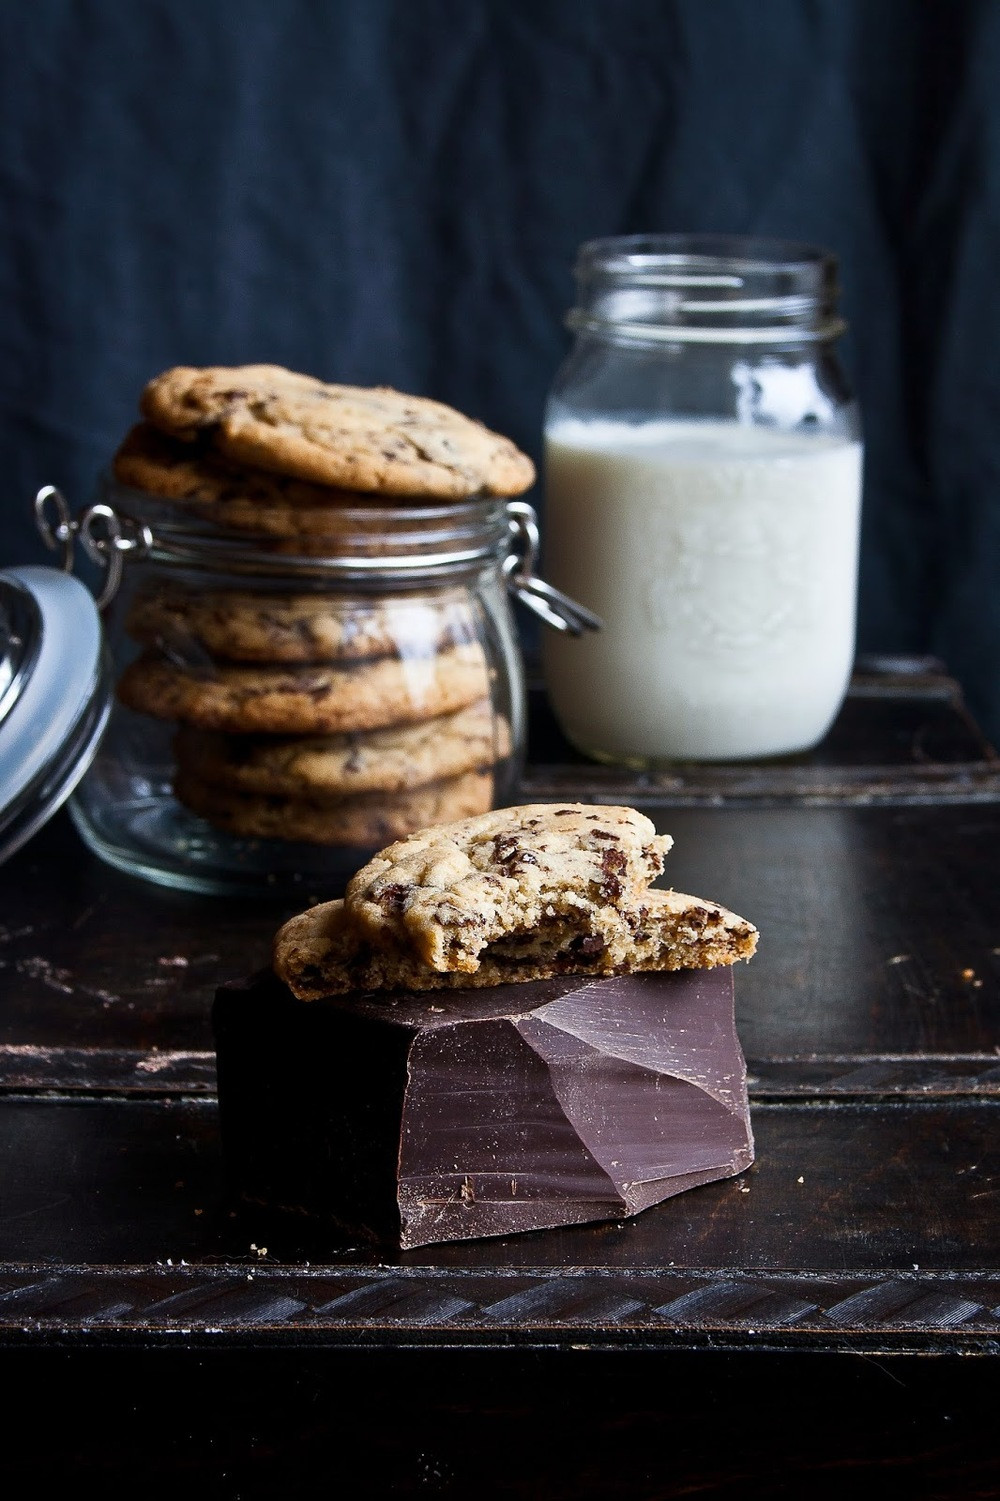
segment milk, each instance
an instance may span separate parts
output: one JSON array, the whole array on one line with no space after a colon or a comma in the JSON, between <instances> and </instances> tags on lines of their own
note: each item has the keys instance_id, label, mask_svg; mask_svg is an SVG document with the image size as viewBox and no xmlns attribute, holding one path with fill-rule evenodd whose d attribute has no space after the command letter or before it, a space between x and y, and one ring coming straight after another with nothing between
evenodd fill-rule
<instances>
[{"instance_id":1,"label":"milk","mask_svg":"<svg viewBox=\"0 0 1000 1501\"><path fill-rule=\"evenodd\" d=\"M551 423L546 436L545 575L552 583L602 616L605 628L577 639L546 632L545 678L555 712L571 741L591 754L642 764L674 759L727 760L786 754L812 746L825 734L842 701L853 661L862 455L861 444L848 438L713 421L630 424L566 419Z\"/></svg>"}]
</instances>

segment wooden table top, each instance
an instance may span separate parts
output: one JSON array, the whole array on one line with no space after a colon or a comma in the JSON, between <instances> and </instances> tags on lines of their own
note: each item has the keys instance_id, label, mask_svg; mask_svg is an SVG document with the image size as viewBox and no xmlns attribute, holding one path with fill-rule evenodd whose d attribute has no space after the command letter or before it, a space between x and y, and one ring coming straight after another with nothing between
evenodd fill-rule
<instances>
[{"instance_id":1,"label":"wooden table top","mask_svg":"<svg viewBox=\"0 0 1000 1501\"><path fill-rule=\"evenodd\" d=\"M745 1175L687 1192L631 1220L398 1252L338 1245L323 1227L234 1208L224 1196L209 1010L216 985L261 967L278 923L327 891L254 902L173 893L108 870L83 849L62 814L0 872L0 1368L38 1374L53 1351L70 1364L117 1351L164 1370L184 1357L192 1392L213 1360L230 1360L269 1383L283 1362L317 1357L393 1388L409 1358L433 1363L442 1413L460 1407L471 1369L519 1371L503 1400L513 1413L518 1392L548 1390L545 1361L612 1358L619 1421L641 1446L649 1382L669 1378L685 1390L686 1421L711 1449L703 1411L742 1370L802 1394L823 1370L850 1371L859 1395L858 1359L922 1390L916 1357L936 1355L972 1415L995 1398L994 1359L969 1376L958 1357L1000 1353L1000 762L965 712L953 683L930 663L869 663L826 744L811 756L759 768L705 768L639 779L574 758L536 698L524 800L573 797L641 805L675 841L668 877L677 888L711 897L750 917L762 931L758 955L736 975L737 1025L748 1061L757 1162ZM419 1465L395 1441L399 1494L418 1491ZM108 1454L80 1432L73 1453L107 1478ZM965 1444L965 1473L984 1477L989 1457ZM766 1453L767 1420L759 1414L747 1452ZM581 1470L568 1494L613 1494L588 1485ZM738 1478L719 1467L715 1495ZM606 1433L603 1465L612 1466L614 1439ZM367 1432L356 1400L351 1423ZM545 1494L560 1495L554 1471Z\"/></svg>"}]
</instances>

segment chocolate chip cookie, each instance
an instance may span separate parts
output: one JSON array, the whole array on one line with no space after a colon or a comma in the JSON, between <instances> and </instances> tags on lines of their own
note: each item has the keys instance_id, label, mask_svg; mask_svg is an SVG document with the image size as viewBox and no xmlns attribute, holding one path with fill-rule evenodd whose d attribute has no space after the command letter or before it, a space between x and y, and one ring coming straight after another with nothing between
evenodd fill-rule
<instances>
[{"instance_id":1,"label":"chocolate chip cookie","mask_svg":"<svg viewBox=\"0 0 1000 1501\"><path fill-rule=\"evenodd\" d=\"M442 591L438 595L357 597L327 593L305 594L183 588L159 578L133 598L126 619L126 629L133 640L162 649L182 660L198 660L205 653L219 660L270 663L310 663L348 661L382 656L427 657L457 643L473 641L477 631L468 592Z\"/></svg>"},{"instance_id":2,"label":"chocolate chip cookie","mask_svg":"<svg viewBox=\"0 0 1000 1501\"><path fill-rule=\"evenodd\" d=\"M132 709L161 718L228 732L323 734L375 729L427 720L480 700L488 695L488 671L480 644L466 643L429 656L378 659L351 665L280 666L180 663L154 650L147 650L124 670L117 687L119 699Z\"/></svg>"},{"instance_id":3,"label":"chocolate chip cookie","mask_svg":"<svg viewBox=\"0 0 1000 1501\"><path fill-rule=\"evenodd\" d=\"M342 900L323 903L291 919L275 935L273 969L299 1000L310 1000L357 991L388 991L489 986L543 979L569 973L609 974L715 967L751 958L759 937L754 925L715 903L671 891L650 890L639 904L631 949L612 964L607 949L594 954L579 946L580 933L568 925L559 933L542 931L493 942L483 950L475 972L435 971L405 948L377 947L354 929Z\"/></svg>"},{"instance_id":4,"label":"chocolate chip cookie","mask_svg":"<svg viewBox=\"0 0 1000 1501\"><path fill-rule=\"evenodd\" d=\"M232 368L174 367L148 383L139 404L146 421L174 437L191 440L208 433L212 446L236 462L317 483L388 495L460 498L479 494L505 496L520 494L534 482L532 461L510 441L443 403L401 393L388 387L366 388L330 383L277 366L255 365Z\"/></svg>"},{"instance_id":5,"label":"chocolate chip cookie","mask_svg":"<svg viewBox=\"0 0 1000 1501\"><path fill-rule=\"evenodd\" d=\"M632 809L574 804L542 804L503 809L469 820L416 833L382 851L349 881L345 904L353 927L374 945L396 944L433 971L477 972L482 951L495 941L570 922L580 943L595 955L607 951L609 964L624 957L632 938L624 913L633 911L652 880L660 874L671 837L658 835L650 819Z\"/></svg>"},{"instance_id":6,"label":"chocolate chip cookie","mask_svg":"<svg viewBox=\"0 0 1000 1501\"><path fill-rule=\"evenodd\" d=\"M390 794L363 794L336 799L315 799L304 796L276 797L233 791L205 783L181 768L175 775L174 790L179 801L215 827L240 837L287 840L369 850L437 821L464 817L490 808L494 783L489 771L473 771L429 785Z\"/></svg>"},{"instance_id":7,"label":"chocolate chip cookie","mask_svg":"<svg viewBox=\"0 0 1000 1501\"><path fill-rule=\"evenodd\" d=\"M312 541L331 551L331 539L358 528L357 509L370 513L377 504L371 494L306 482L298 478L232 463L211 446L207 436L195 442L180 441L143 422L132 428L114 456L111 469L117 482L167 501L213 526L265 537L297 540L300 545ZM377 529L378 517L372 514L365 519L365 530Z\"/></svg>"},{"instance_id":8,"label":"chocolate chip cookie","mask_svg":"<svg viewBox=\"0 0 1000 1501\"><path fill-rule=\"evenodd\" d=\"M459 710L421 723L380 730L325 736L228 735L184 725L174 741L178 767L204 784L241 792L293 798L333 798L368 792L396 793L495 764L511 753L510 725L494 712L487 699Z\"/></svg>"}]
</instances>

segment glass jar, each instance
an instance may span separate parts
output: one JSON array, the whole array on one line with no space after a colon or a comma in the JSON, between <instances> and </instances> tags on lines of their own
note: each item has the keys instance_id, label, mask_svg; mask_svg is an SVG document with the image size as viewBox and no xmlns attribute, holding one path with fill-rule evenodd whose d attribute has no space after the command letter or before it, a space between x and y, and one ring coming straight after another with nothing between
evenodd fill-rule
<instances>
[{"instance_id":1,"label":"glass jar","mask_svg":"<svg viewBox=\"0 0 1000 1501\"><path fill-rule=\"evenodd\" d=\"M862 461L859 415L835 352L841 331L835 258L820 248L780 242L669 235L598 240L582 246L577 264L578 301L567 321L577 337L548 397L545 426L545 576L600 615L604 629L578 640L551 637L543 645L544 676L556 716L572 743L592 757L649 769L679 761L740 760L801 752L823 738L842 702L853 663Z\"/></svg>"},{"instance_id":2,"label":"glass jar","mask_svg":"<svg viewBox=\"0 0 1000 1501\"><path fill-rule=\"evenodd\" d=\"M521 765L525 723L523 672L507 591L530 593L541 583L529 576L537 535L530 505L487 499L432 505L374 503L328 512L323 533L295 539L234 533L185 509L108 480L100 503L71 523L65 510L42 528L62 543L73 531L110 569L102 601L117 697L97 757L71 800L71 815L86 844L110 864L170 886L199 891L242 891L323 880L324 894L375 850L417 828L478 813L511 800Z\"/></svg>"}]
</instances>

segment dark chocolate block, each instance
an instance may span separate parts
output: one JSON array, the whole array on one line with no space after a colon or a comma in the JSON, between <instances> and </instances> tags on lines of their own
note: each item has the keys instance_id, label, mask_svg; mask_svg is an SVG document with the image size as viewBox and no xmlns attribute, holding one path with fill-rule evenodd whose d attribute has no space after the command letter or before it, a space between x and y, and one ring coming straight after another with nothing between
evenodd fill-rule
<instances>
[{"instance_id":1,"label":"dark chocolate block","mask_svg":"<svg viewBox=\"0 0 1000 1501\"><path fill-rule=\"evenodd\" d=\"M218 990L213 1011L223 1149L233 1188L245 1200L319 1216L350 1234L410 1248L436 1241L472 1238L631 1215L689 1187L738 1173L753 1161L744 1060L734 1027L732 970L720 969L590 980L580 976L481 990L426 992L299 1003L272 974Z\"/></svg>"}]
</instances>

